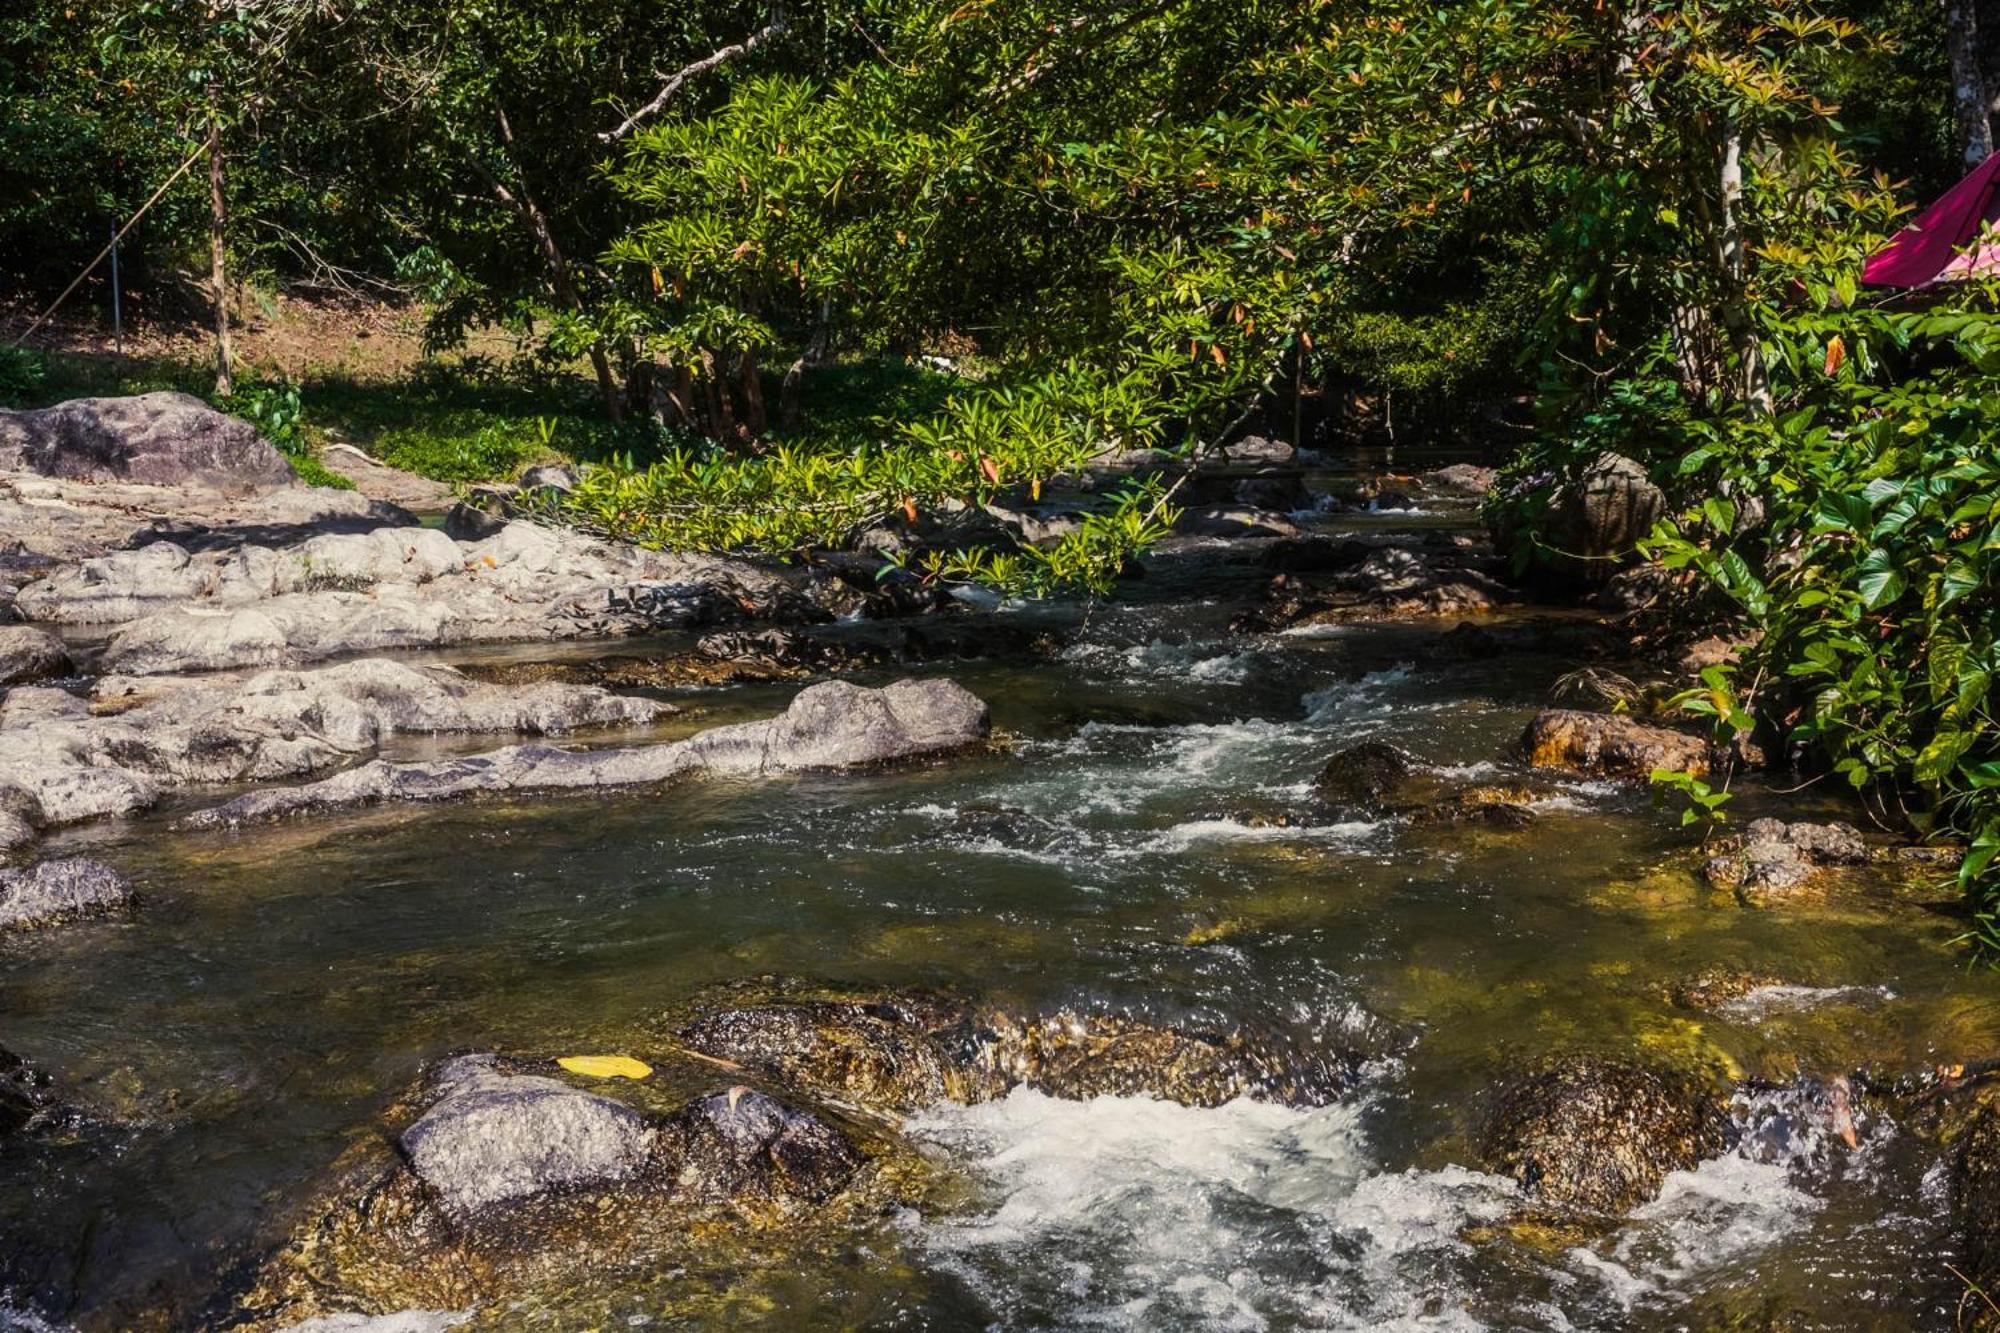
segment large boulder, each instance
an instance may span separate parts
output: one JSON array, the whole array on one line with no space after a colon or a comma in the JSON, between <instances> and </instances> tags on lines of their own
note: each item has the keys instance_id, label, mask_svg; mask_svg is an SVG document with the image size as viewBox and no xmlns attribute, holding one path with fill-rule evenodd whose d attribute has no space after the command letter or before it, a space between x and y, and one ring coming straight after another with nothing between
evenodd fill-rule
<instances>
[{"instance_id":1,"label":"large boulder","mask_svg":"<svg viewBox=\"0 0 2000 1333\"><path fill-rule=\"evenodd\" d=\"M1481 1151L1491 1169L1514 1178L1532 1201L1558 1209L1606 1213L1621 1213L1653 1197L1669 1171L1688 1170L1725 1149L1729 1122L1722 1097L1700 1080L1671 1071L1611 1061L1577 1057L1554 1061L1509 1080L1501 1087L1481 1133Z\"/></svg>"},{"instance_id":2,"label":"large boulder","mask_svg":"<svg viewBox=\"0 0 2000 1333\"><path fill-rule=\"evenodd\" d=\"M0 869L0 932L37 928L77 918L105 914L130 903L133 887L120 873L102 862L78 858L46 861L26 869Z\"/></svg>"},{"instance_id":3,"label":"large boulder","mask_svg":"<svg viewBox=\"0 0 2000 1333\"><path fill-rule=\"evenodd\" d=\"M476 1054L449 1061L388 1115L390 1125L405 1121L390 1152L371 1139L352 1148L301 1222L247 1283L228 1327L286 1328L353 1310L458 1310L533 1296L561 1299L586 1285L620 1273L657 1274L720 1240L737 1259L758 1238L851 1201L856 1212L873 1217L887 1201L845 1196L869 1162L840 1129L772 1096L740 1087L695 1098L668 1113L565 1083L553 1066ZM650 1089L630 1094L653 1105Z\"/></svg>"},{"instance_id":4,"label":"large boulder","mask_svg":"<svg viewBox=\"0 0 2000 1333\"><path fill-rule=\"evenodd\" d=\"M44 631L29 626L0 626L0 688L64 674L70 669L70 659L62 642Z\"/></svg>"},{"instance_id":5,"label":"large boulder","mask_svg":"<svg viewBox=\"0 0 2000 1333\"><path fill-rule=\"evenodd\" d=\"M297 485L291 465L248 423L218 411L188 394L162 392L126 397L76 399L36 411L0 412L0 470L23 471L64 479L126 482L244 494Z\"/></svg>"},{"instance_id":6,"label":"large boulder","mask_svg":"<svg viewBox=\"0 0 2000 1333\"><path fill-rule=\"evenodd\" d=\"M1623 455L1605 451L1571 479L1559 482L1548 475L1525 480L1509 495L1514 498L1548 487L1546 504L1535 523L1534 535L1542 569L1574 581L1595 585L1610 577L1666 512L1666 496L1651 480L1643 465ZM1503 524L1493 533L1499 549L1508 555L1530 535Z\"/></svg>"},{"instance_id":7,"label":"large boulder","mask_svg":"<svg viewBox=\"0 0 2000 1333\"><path fill-rule=\"evenodd\" d=\"M1707 739L1686 731L1644 723L1628 716L1563 709L1547 709L1536 715L1525 731L1520 746L1531 766L1561 768L1602 776L1644 782L1655 769L1684 771L1699 775L1710 771L1712 754Z\"/></svg>"},{"instance_id":8,"label":"large boulder","mask_svg":"<svg viewBox=\"0 0 2000 1333\"><path fill-rule=\"evenodd\" d=\"M503 1072L491 1057L469 1056L450 1062L437 1077L443 1096L401 1135L401 1148L414 1174L434 1191L446 1209L463 1218L485 1207L563 1188L628 1180L636 1173L652 1148L654 1132L638 1112L619 1102L547 1078Z\"/></svg>"}]
</instances>

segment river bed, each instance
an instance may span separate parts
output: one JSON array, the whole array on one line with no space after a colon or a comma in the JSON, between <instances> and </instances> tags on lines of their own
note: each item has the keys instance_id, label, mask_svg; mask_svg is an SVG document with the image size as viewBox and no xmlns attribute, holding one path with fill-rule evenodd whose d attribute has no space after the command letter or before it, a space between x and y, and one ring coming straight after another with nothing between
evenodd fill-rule
<instances>
[{"instance_id":1,"label":"river bed","mask_svg":"<svg viewBox=\"0 0 2000 1333\"><path fill-rule=\"evenodd\" d=\"M137 915L0 941L0 1039L52 1074L94 1118L61 1139L0 1147L0 1238L10 1290L0 1327L199 1326L204 1301L425 1065L452 1051L645 1050L662 1012L713 985L775 973L874 987L950 987L1028 1012L1069 1006L1215 1030L1249 1026L1362 1062L1357 1095L1310 1111L1241 1101L1207 1110L1124 1096L1062 1102L1034 1092L921 1114L907 1130L963 1182L948 1203L905 1209L818 1251L652 1275L478 1316L476 1327L1015 1329L1588 1329L1949 1327L1957 1300L1935 1146L1865 1109L1853 1150L1806 1131L1762 1138L1669 1180L1660 1198L1595 1236L1534 1244L1503 1228L1519 1203L1513 1183L1480 1170L1472 1138L1479 1099L1496 1079L1553 1049L1640 1053L1767 1080L1988 1059L2000 1034L2000 980L1967 969L1957 921L1911 889L1758 912L1698 886L1677 812L1628 787L1526 771L1512 753L1524 725L1575 661L1527 649L1467 662L1440 647L1454 621L1243 638L1225 628L1255 572L1217 572L1195 552L1167 558L1131 599L1092 610L998 612L1052 618L1071 638L1053 662L936 667L989 701L1003 744L990 753L891 771L624 794L399 808L222 834L167 833L171 811L51 838L49 854L86 850L131 874L142 896ZM1519 832L1326 814L1311 783L1333 753L1366 738L1389 739L1453 778L1532 785L1538 819ZM665 734L776 710L795 686L691 692ZM1711 1012L1675 1004L1674 985L1719 966L1781 979ZM1745 807L1854 813L1749 787Z\"/></svg>"}]
</instances>

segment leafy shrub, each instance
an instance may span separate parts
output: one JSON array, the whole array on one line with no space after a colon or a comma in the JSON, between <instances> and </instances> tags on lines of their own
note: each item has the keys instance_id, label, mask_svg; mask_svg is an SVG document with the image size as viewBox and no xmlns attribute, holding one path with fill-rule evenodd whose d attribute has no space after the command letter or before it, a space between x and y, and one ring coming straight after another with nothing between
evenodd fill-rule
<instances>
[{"instance_id":1,"label":"leafy shrub","mask_svg":"<svg viewBox=\"0 0 2000 1333\"><path fill-rule=\"evenodd\" d=\"M48 376L46 359L41 352L32 349L0 344L0 404L12 407L28 406L40 401Z\"/></svg>"},{"instance_id":2,"label":"leafy shrub","mask_svg":"<svg viewBox=\"0 0 2000 1333\"><path fill-rule=\"evenodd\" d=\"M218 407L250 423L288 459L299 476L307 485L335 489L355 489L351 480L332 471L316 456L306 432L303 399L298 385L288 379L272 381L252 381L239 386L233 394L218 401Z\"/></svg>"}]
</instances>

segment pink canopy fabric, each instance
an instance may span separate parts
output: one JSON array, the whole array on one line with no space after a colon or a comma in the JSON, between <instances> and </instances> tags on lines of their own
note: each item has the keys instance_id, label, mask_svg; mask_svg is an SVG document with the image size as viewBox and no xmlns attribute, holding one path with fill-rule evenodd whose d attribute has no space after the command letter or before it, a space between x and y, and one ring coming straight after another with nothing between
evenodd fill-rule
<instances>
[{"instance_id":1,"label":"pink canopy fabric","mask_svg":"<svg viewBox=\"0 0 2000 1333\"><path fill-rule=\"evenodd\" d=\"M1869 286L1909 288L1979 276L2000 276L2000 186L2000 153L1989 157L1866 262L1861 280Z\"/></svg>"}]
</instances>

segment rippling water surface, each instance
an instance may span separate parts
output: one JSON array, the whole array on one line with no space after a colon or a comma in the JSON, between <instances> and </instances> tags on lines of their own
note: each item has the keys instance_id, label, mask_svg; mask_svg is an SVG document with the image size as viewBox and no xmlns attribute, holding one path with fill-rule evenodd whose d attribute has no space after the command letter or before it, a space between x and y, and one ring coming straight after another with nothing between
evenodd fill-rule
<instances>
[{"instance_id":1,"label":"rippling water surface","mask_svg":"<svg viewBox=\"0 0 2000 1333\"><path fill-rule=\"evenodd\" d=\"M963 988L1021 1008L1073 1005L1209 1026L1256 1025L1366 1061L1358 1096L1314 1112L1247 1103L1197 1110L1131 1097L1068 1103L1023 1090L990 1105L926 1112L909 1131L964 1181L952 1204L900 1214L839 1255L699 1277L708 1302L691 1314L674 1273L557 1308L490 1313L494 1326L1235 1329L1675 1329L1789 1318L1788 1328L1946 1328L1952 1300L1932 1151L1884 1120L1863 1118L1858 1149L1819 1141L1779 1093L1741 1113L1764 1128L1728 1156L1671 1177L1663 1194L1607 1234L1572 1236L1521 1229L1512 1183L1481 1172L1469 1142L1480 1097L1494 1079L1546 1049L1643 1050L1768 1079L1990 1056L2000 1018L1995 981L1965 971L1951 919L1885 896L1790 913L1746 911L1696 890L1674 819L1631 791L1519 771L1510 744L1570 661L1525 651L1464 663L1439 650L1445 623L1245 640L1223 632L1240 579L1170 580L1134 603L1098 611L1053 664L950 670L989 701L1011 745L996 753L908 770L595 798L475 803L188 838L149 822L85 830L59 841L127 867L145 895L135 918L0 942L0 1041L51 1069L107 1127L0 1152L0 1219L14 1320L108 1329L133 1309L187 1308L433 1058L457 1048L644 1050L662 1011L708 985L763 973ZM1540 819L1523 833L1326 816L1310 785L1330 754L1369 736L1390 739L1457 778L1534 784ZM1704 1015L1672 1005L1670 984L1714 965L1756 968L1786 982ZM789 689L697 694L687 726L772 711Z\"/></svg>"}]
</instances>

